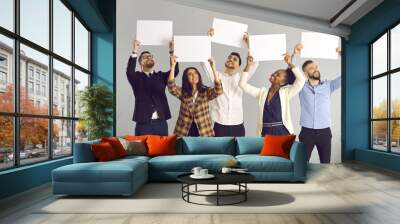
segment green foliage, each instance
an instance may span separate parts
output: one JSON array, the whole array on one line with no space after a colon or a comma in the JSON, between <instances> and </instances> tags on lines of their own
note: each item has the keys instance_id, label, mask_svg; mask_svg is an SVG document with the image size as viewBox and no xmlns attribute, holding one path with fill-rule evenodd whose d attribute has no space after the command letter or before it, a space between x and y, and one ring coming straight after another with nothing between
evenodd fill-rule
<instances>
[{"instance_id":1,"label":"green foliage","mask_svg":"<svg viewBox=\"0 0 400 224\"><path fill-rule=\"evenodd\" d=\"M113 104L113 95L111 91L104 85L96 84L85 88L80 94L80 103L79 105L82 109L82 118L85 122L87 126L89 134L89 139L95 139L107 136L110 134L106 131L112 126Z\"/></svg>"}]
</instances>

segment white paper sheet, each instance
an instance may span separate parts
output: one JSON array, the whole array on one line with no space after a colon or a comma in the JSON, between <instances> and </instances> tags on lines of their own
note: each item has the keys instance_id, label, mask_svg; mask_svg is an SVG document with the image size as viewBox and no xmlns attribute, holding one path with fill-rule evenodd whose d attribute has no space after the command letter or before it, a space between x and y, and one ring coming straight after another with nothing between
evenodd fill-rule
<instances>
[{"instance_id":1,"label":"white paper sheet","mask_svg":"<svg viewBox=\"0 0 400 224\"><path fill-rule=\"evenodd\" d=\"M177 57L177 62L206 62L211 56L211 38L207 36L174 36L174 53Z\"/></svg>"},{"instance_id":2,"label":"white paper sheet","mask_svg":"<svg viewBox=\"0 0 400 224\"><path fill-rule=\"evenodd\" d=\"M303 49L301 52L301 58L315 58L334 59L338 59L338 54L335 49L339 47L340 38L336 36L327 34L312 32L302 32L302 39L301 43L303 44Z\"/></svg>"},{"instance_id":3,"label":"white paper sheet","mask_svg":"<svg viewBox=\"0 0 400 224\"><path fill-rule=\"evenodd\" d=\"M249 39L250 45L250 53L253 57L255 61L261 61L282 60L283 58L282 54L286 53L286 34L271 34L269 35L250 35Z\"/></svg>"},{"instance_id":4,"label":"white paper sheet","mask_svg":"<svg viewBox=\"0 0 400 224\"><path fill-rule=\"evenodd\" d=\"M159 45L168 46L170 41L172 40L173 34L173 23L172 21L150 20L138 20L137 22L137 26L136 39L140 41L142 46L143 45Z\"/></svg>"},{"instance_id":5,"label":"white paper sheet","mask_svg":"<svg viewBox=\"0 0 400 224\"><path fill-rule=\"evenodd\" d=\"M244 32L247 32L248 25L231 21L215 18L214 17L213 23L214 35L212 38L213 42L222 44L241 48L245 46L243 42L243 38Z\"/></svg>"}]
</instances>

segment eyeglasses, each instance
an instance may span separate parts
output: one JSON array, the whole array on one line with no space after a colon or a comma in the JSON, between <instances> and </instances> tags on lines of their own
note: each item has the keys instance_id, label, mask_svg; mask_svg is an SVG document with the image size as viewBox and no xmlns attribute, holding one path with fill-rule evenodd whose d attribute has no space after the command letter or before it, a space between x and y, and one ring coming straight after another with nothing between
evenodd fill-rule
<instances>
[{"instance_id":1,"label":"eyeglasses","mask_svg":"<svg viewBox=\"0 0 400 224\"><path fill-rule=\"evenodd\" d=\"M143 54L142 59L153 59L153 55L149 54L145 55L144 56Z\"/></svg>"}]
</instances>

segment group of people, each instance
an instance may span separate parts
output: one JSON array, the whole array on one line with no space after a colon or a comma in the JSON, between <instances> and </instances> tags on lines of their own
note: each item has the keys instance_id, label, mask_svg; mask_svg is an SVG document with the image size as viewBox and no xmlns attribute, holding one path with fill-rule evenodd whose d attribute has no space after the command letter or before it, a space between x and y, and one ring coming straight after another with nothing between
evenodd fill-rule
<instances>
[{"instance_id":1,"label":"group of people","mask_svg":"<svg viewBox=\"0 0 400 224\"><path fill-rule=\"evenodd\" d=\"M207 63L202 63L205 72L214 84L213 88L203 85L202 76L196 67L187 67L182 74L182 86L176 86L175 79L179 73L179 66L175 56L173 42L169 45L170 63L171 69L166 72L154 70L155 61L153 55L148 51L142 51L139 55L140 42L134 39L132 49L132 54L129 59L127 69L127 76L135 97L133 120L136 124L135 129L135 135L145 135L149 134L162 135L168 135L168 129L167 120L171 118L171 114L166 96L165 89L180 100L180 109L174 132L178 136L214 136L218 137L227 136L245 136L245 129L243 119L243 92L257 98L258 110L256 135L288 135L294 133L290 109L290 100L299 94L301 109L300 125L302 126L299 138L305 145L309 159L315 145L317 148L321 163L329 163L331 154L330 105L330 95L341 86L341 77L331 80L322 81L319 69L316 63L310 60L305 61L301 69L295 64L302 49L301 43L295 46L292 54L284 54L284 60L288 67L284 69L279 69L269 75L270 87L255 87L247 82L254 74L258 66L258 62L254 62L250 51L247 57L245 67L242 72L240 68L242 62L241 55L236 52L231 52L226 59L223 72L217 71L215 59L210 58ZM249 34L244 32L243 39L245 45L249 47ZM141 69L136 71L136 62L139 61ZM207 35L212 36L214 32L211 28ZM308 76L308 82L304 74L304 73Z\"/></svg>"}]
</instances>

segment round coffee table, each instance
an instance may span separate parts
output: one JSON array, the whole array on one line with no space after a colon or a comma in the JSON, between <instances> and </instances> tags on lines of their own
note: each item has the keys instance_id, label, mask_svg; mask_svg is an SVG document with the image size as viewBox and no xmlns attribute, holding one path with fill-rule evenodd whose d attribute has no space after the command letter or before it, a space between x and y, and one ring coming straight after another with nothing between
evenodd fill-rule
<instances>
[{"instance_id":1,"label":"round coffee table","mask_svg":"<svg viewBox=\"0 0 400 224\"><path fill-rule=\"evenodd\" d=\"M191 173L188 174L183 174L178 176L176 179L182 183L181 192L182 190L182 199L189 203L201 205L215 205L219 206L228 205L232 205L244 202L247 200L247 193L249 190L246 184L255 180L255 178L253 175L246 173L233 173L225 174L219 173L213 174L215 177L211 179L194 179L190 177ZM206 204L194 202L190 200L190 196L216 197L216 204ZM231 197L233 196L240 196L240 199L236 201L228 203L221 203L221 197ZM197 185L215 185L217 189L213 190L198 190ZM220 189L220 185L234 185L238 186L237 190L230 190ZM195 190L190 192L190 186L195 186ZM205 194L210 192L214 192L216 194Z\"/></svg>"}]
</instances>

